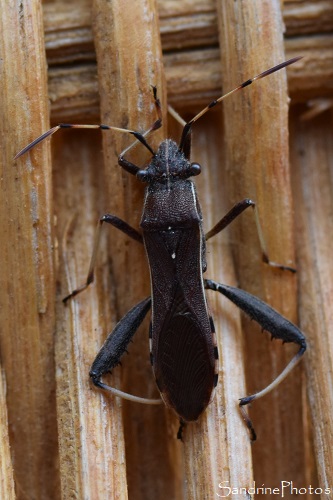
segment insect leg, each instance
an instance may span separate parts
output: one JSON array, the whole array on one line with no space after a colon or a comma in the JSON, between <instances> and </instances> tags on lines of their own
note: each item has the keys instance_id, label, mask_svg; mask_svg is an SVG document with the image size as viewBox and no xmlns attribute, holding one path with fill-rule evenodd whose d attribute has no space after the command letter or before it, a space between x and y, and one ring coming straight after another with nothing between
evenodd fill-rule
<instances>
[{"instance_id":1,"label":"insect leg","mask_svg":"<svg viewBox=\"0 0 333 500\"><path fill-rule=\"evenodd\" d=\"M283 270L287 270L293 273L297 271L292 267L281 264L275 262L270 260L268 255L264 238L260 222L257 208L255 202L249 199L244 199L232 207L230 211L208 232L205 236L206 241L220 232L226 227L246 209L249 207L253 208L256 225L262 254L263 261L269 265Z\"/></svg>"},{"instance_id":2,"label":"insect leg","mask_svg":"<svg viewBox=\"0 0 333 500\"><path fill-rule=\"evenodd\" d=\"M179 425L180 423L179 428L177 434L177 439L181 440L182 442L183 438L183 431L186 425L186 423L181 419L180 418Z\"/></svg>"},{"instance_id":3,"label":"insect leg","mask_svg":"<svg viewBox=\"0 0 333 500\"><path fill-rule=\"evenodd\" d=\"M101 377L112 370L116 366L120 363L120 360L133 336L141 324L151 307L151 298L148 297L132 308L118 323L112 332L110 333L101 349L97 355L91 367L89 374L94 384L98 387L107 390L117 396L137 402L147 404L162 404L162 399L149 399L137 397L123 392L109 386L101 381Z\"/></svg>"},{"instance_id":4,"label":"insect leg","mask_svg":"<svg viewBox=\"0 0 333 500\"><path fill-rule=\"evenodd\" d=\"M271 307L263 301L249 293L237 288L220 284L212 280L205 280L205 288L212 290L217 291L225 296L246 313L250 318L255 320L263 329L271 333L273 338L281 339L284 343L291 342L301 346L296 354L277 378L265 388L257 393L240 399L240 407L244 406L268 393L281 383L300 360L306 349L306 340L301 330ZM245 419L250 430L254 432L252 425L246 413L242 412Z\"/></svg>"},{"instance_id":5,"label":"insect leg","mask_svg":"<svg viewBox=\"0 0 333 500\"><path fill-rule=\"evenodd\" d=\"M101 234L101 229L104 222L109 223L129 236L133 239L143 244L143 239L141 234L121 219L113 215L109 214L104 214L99 220L95 235L93 251L88 272L87 278L85 283L78 288L74 290L62 300L65 303L79 293L83 291L93 282L94 278L94 271Z\"/></svg>"}]
</instances>

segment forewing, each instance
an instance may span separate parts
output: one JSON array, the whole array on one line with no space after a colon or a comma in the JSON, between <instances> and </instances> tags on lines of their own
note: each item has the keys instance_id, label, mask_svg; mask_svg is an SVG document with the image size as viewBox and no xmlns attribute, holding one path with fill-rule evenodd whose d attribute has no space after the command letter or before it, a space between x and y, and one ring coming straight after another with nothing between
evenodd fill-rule
<instances>
[{"instance_id":1,"label":"forewing","mask_svg":"<svg viewBox=\"0 0 333 500\"><path fill-rule=\"evenodd\" d=\"M208 314L202 280L201 259L201 235L199 226L195 228L186 228L169 231L160 231L150 235L145 235L145 243L150 263L153 303L151 342L152 362L157 384L166 403L173 408L184 421L196 420L210 401L215 379L215 362L216 352L213 338L212 325Z\"/></svg>"}]
</instances>

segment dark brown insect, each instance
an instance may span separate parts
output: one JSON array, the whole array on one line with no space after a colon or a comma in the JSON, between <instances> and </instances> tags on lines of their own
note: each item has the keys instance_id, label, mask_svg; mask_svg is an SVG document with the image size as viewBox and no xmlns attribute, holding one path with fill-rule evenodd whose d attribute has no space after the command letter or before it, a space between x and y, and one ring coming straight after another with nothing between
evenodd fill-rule
<instances>
[{"instance_id":1,"label":"dark brown insect","mask_svg":"<svg viewBox=\"0 0 333 500\"><path fill-rule=\"evenodd\" d=\"M228 93L212 102L184 126L179 146L172 140L163 141L155 154L145 139L147 135L161 126L161 111L154 87L154 97L158 118L145 134L105 125L83 125L61 124L49 130L18 153L17 158L61 128L91 128L110 129L130 133L151 152L152 158L146 169L141 169L123 157L133 145L126 149L119 157L119 165L147 185L139 232L114 215L106 214L100 219L90 266L86 283L65 297L64 303L85 289L93 281L95 264L101 226L107 222L145 246L150 267L152 295L134 307L121 319L107 339L92 365L90 375L94 385L135 401L158 404L161 400L149 400L128 395L103 383L100 378L118 364L131 339L148 312L152 308L150 331L151 361L157 384L163 400L179 416L181 426L177 437L181 438L184 424L198 419L211 400L218 378L218 357L213 320L208 312L206 300L205 289L217 291L225 296L257 322L274 337L300 345L298 352L279 376L266 388L258 393L240 400L241 407L269 392L281 382L296 364L306 350L305 337L298 328L265 303L247 292L202 278L206 268L205 252L206 241L220 232L248 207L255 208L255 203L247 198L237 204L205 235L202 228L202 215L194 183L188 178L200 174L201 166L189 161L190 147L190 133L192 125L211 108L233 93L270 74L296 62L300 58L294 58L280 64L243 83ZM293 269L270 261L265 250L257 215L256 220L265 263L294 272ZM254 439L255 435L251 422L243 409L243 415Z\"/></svg>"}]
</instances>

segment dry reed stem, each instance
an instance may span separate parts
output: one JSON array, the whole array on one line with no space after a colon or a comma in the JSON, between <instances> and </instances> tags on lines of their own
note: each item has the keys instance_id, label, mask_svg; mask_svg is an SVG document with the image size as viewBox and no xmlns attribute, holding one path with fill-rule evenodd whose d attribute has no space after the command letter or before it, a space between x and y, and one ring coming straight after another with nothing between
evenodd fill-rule
<instances>
[{"instance_id":1,"label":"dry reed stem","mask_svg":"<svg viewBox=\"0 0 333 500\"><path fill-rule=\"evenodd\" d=\"M221 77L224 71L220 64L216 14L214 2L164 1L159 4L162 45L164 53L163 60L165 67L169 103L178 109L199 109L219 94ZM90 17L89 1L85 0L76 3L76 8L64 0L45 2L44 6L46 33L46 44L49 67L49 93L51 101L52 118L56 122L77 119L89 119L98 120L99 106L98 83L96 79L95 57ZM291 31L292 37L284 39L286 59L300 54L306 57L306 64L289 68L288 73L289 92L294 100L303 101L321 95L332 96L333 65L332 60L333 39L330 26L333 22L332 3L326 0L315 2L284 2L284 20L287 32Z\"/></svg>"},{"instance_id":2,"label":"dry reed stem","mask_svg":"<svg viewBox=\"0 0 333 500\"><path fill-rule=\"evenodd\" d=\"M114 2L111 11L106 10L105 4L96 4L95 32L102 108L101 122L110 122L110 113L114 123L145 130L152 122L153 111L148 83L153 80L163 89L157 66L152 77L150 71L152 66L151 49L143 50L139 42L147 31L143 21L137 25L125 13L126 9L119 10ZM184 475L189 498L208 498L218 486L219 481L239 481L249 486L252 482L250 452L246 432L238 412L234 394L243 394L241 350L237 349L240 339L236 343L230 333L231 340L225 364L234 359L239 368L239 377L226 378L220 389L228 388L226 399L219 395L212 407L207 433L205 419L196 425L189 426L185 436L185 452ZM181 458L182 444L175 440L177 421L169 412L162 408L144 408L124 403L124 415L127 477L130 498L146 498L159 493L178 498L182 495L182 469ZM114 303L118 319L135 303L148 293L146 273L142 279L141 261L138 256L142 249L132 241L124 248L124 237L115 234L111 242L111 277L116 289ZM105 211L115 212L137 228L142 202L142 190L137 194L139 185L129 175L114 167L117 161L116 153L132 140L127 137L104 134L105 141L106 189L107 202ZM140 331L130 351L130 359L124 361L124 375L131 369L133 376L127 375L124 383L132 393L141 394L144 386L146 394L153 393L153 386L148 386L146 381L152 380L148 357L147 339L139 340ZM133 161L142 162L142 148L130 155ZM149 39L154 50L158 49L157 31ZM117 498L120 485L110 484L108 489ZM78 322L87 305L79 307L74 324ZM112 439L122 445L122 429ZM138 110L138 87L146 92L139 97L143 103ZM92 328L93 319L86 325L80 325L79 330ZM81 351L85 349L84 334L80 334ZM141 13L132 8L132 16L137 19ZM138 26L129 37L129 26ZM230 319L224 323L233 325L238 320ZM97 398L98 403L104 398L109 402L110 398L102 396ZM90 454L93 458L97 452L90 447ZM158 143L159 137L152 137L152 142ZM111 416L110 421L119 420L120 417ZM113 47L121 47L115 55ZM111 469L108 476L115 477ZM160 60L158 53L153 61ZM116 30L109 29L116 24ZM93 409L89 418L93 419ZM125 488L124 477L121 484ZM147 17L147 4L144 10ZM63 483L68 484L69 478Z\"/></svg>"},{"instance_id":3,"label":"dry reed stem","mask_svg":"<svg viewBox=\"0 0 333 500\"><path fill-rule=\"evenodd\" d=\"M161 38L163 51L179 51L188 48L218 46L218 28L215 2L211 0L160 0L158 4ZM77 60L87 60L87 55L94 59L93 40L90 15L90 0L81 0L76 3L76 9L73 9L72 4L63 0L53 1L44 1L44 21L46 36L46 45L50 60L54 63L69 61L74 54ZM284 0L282 13L287 36L302 37L307 34L330 33L333 27L333 8L331 0L301 0Z\"/></svg>"},{"instance_id":4,"label":"dry reed stem","mask_svg":"<svg viewBox=\"0 0 333 500\"><path fill-rule=\"evenodd\" d=\"M7 401L12 460L14 464L16 493L18 498L50 498L58 492L59 480L57 472L57 432L56 427L53 335L54 331L54 298L55 288L53 254L53 225L51 175L49 148L39 149L14 164L13 157L22 147L48 127L48 114L46 80L46 70L41 7L38 2L23 1L19 2L2 2L1 11L0 46L1 56L1 141L1 172L2 192L0 203L2 227L1 248L0 253L2 258L0 291L1 295L1 356L7 382Z\"/></svg>"},{"instance_id":5,"label":"dry reed stem","mask_svg":"<svg viewBox=\"0 0 333 500\"><path fill-rule=\"evenodd\" d=\"M289 265L296 265L293 244L293 217L289 171L288 138L288 102L285 72L280 72L270 76L236 96L225 101L223 110L225 122L225 174L229 203L233 204L246 197L253 199L257 204L270 260ZM273 393L254 403L250 413L257 431L260 442L253 447L254 477L258 484L265 484L271 487L279 486L284 477L292 477L296 484L303 485L304 461L300 372L298 367L290 378ZM279 1L268 0L259 3L234 1L220 2L220 13L222 65L229 70L223 76L223 88L232 88L234 82L242 81L270 66L272 61L284 60L282 32L283 28ZM234 239L234 255L239 286L263 299L292 321L296 321L296 277L290 273L272 269L262 262L258 238L252 213L243 214L230 228ZM248 393L252 393L264 387L277 376L296 351L294 346L282 346L280 342L271 342L268 333L260 334L260 328L245 319L243 324L246 337L246 358Z\"/></svg>"},{"instance_id":6,"label":"dry reed stem","mask_svg":"<svg viewBox=\"0 0 333 500\"><path fill-rule=\"evenodd\" d=\"M0 498L11 500L15 500L14 479L14 474L12 463L12 459L10 451L8 428L8 420L6 400L6 394L5 377L2 368L0 371L0 451L1 449L0 458Z\"/></svg>"},{"instance_id":7,"label":"dry reed stem","mask_svg":"<svg viewBox=\"0 0 333 500\"><path fill-rule=\"evenodd\" d=\"M207 499L226 493L225 486L238 485L248 489L253 485L251 445L246 428L240 414L238 406L238 398L246 392L244 374L243 341L239 310L217 293L207 292L207 298L214 320L217 336L219 352L219 380L213 402L199 420L186 428L184 451L186 478L186 498L195 499ZM202 164L202 174L196 181L204 215L204 230L208 232L227 210L226 200L221 194L223 179L221 144L222 126L220 112L214 112L202 119L195 128L193 135L192 160ZM226 236L220 235L207 242L207 271L205 276L223 283L236 284L236 279Z\"/></svg>"},{"instance_id":8,"label":"dry reed stem","mask_svg":"<svg viewBox=\"0 0 333 500\"><path fill-rule=\"evenodd\" d=\"M57 400L62 498L105 498L108 491L109 498L123 499L127 497L125 452L122 437L121 404L117 401L112 402L91 388L88 375L90 366L114 319L112 301L104 298L112 296L107 270L107 255L104 243L100 247L96 284L65 306L60 300L85 280L91 254L96 224L99 214L103 213L103 180L101 176L103 165L101 155L101 141L97 134L66 132L54 139L54 192L59 244L59 280L61 284L58 294L56 352L57 380ZM117 385L117 375L113 380Z\"/></svg>"},{"instance_id":9,"label":"dry reed stem","mask_svg":"<svg viewBox=\"0 0 333 500\"><path fill-rule=\"evenodd\" d=\"M177 109L194 112L199 110L212 100L220 95L220 84L224 71L220 64L220 58L219 49L210 47L191 51L166 53L163 58L165 69L169 104ZM93 63L81 63L74 66L52 66L49 71L49 84L52 116L55 123L72 119L98 121L98 108L99 104L98 85L95 78L96 68ZM332 96L333 63L333 35L323 35L311 39L296 37L285 42L286 51L285 55L286 59L302 54L306 61L298 66L290 67L288 71L288 84L290 95L294 101L303 102L319 96Z\"/></svg>"},{"instance_id":10,"label":"dry reed stem","mask_svg":"<svg viewBox=\"0 0 333 500\"><path fill-rule=\"evenodd\" d=\"M109 5L99 1L94 1L94 28L99 80L99 91L101 98L101 122L106 123L116 123L123 127L147 130L157 117L152 98L151 84L157 85L163 106L164 119L166 115L164 91L165 87L162 72L158 20L155 2L150 0L138 3L120 1ZM180 444L169 437L175 435L174 421L164 407L151 407L124 403L123 413L128 489L130 498L148 498L153 495L177 497L181 489L180 474L181 465ZM111 277L115 292L116 319L120 319L130 308L149 294L149 275L142 246L110 230L110 253ZM135 179L117 167L117 154L134 141L131 135L119 134L103 134L103 146L105 170L105 192L108 200L105 210L116 214L135 227L139 226L143 194L143 186ZM123 387L131 393L153 397L157 395L150 364L147 331L148 325L147 321L137 334L129 349L130 357L124 360ZM140 166L147 158L147 153L141 146L129 154L130 160ZM155 148L164 135L162 130L152 136L150 143Z\"/></svg>"},{"instance_id":11,"label":"dry reed stem","mask_svg":"<svg viewBox=\"0 0 333 500\"><path fill-rule=\"evenodd\" d=\"M332 113L329 111L308 122L302 122L303 107L294 111L291 122L291 159L293 167L293 191L295 199L295 210L296 232L300 293L300 323L307 335L309 346L306 363L308 397L310 402L310 414L313 426L314 447L320 488L332 488L333 467L332 444L333 421L332 416L333 395L332 390L332 367L333 363L332 330L333 317L332 308L333 293L332 244L333 234L332 169L333 146L332 137Z\"/></svg>"},{"instance_id":12,"label":"dry reed stem","mask_svg":"<svg viewBox=\"0 0 333 500\"><path fill-rule=\"evenodd\" d=\"M237 398L245 395L243 339L237 309L212 293L208 297L219 336L220 382L214 401L198 423L187 427L183 445L175 440L177 424L174 414L165 408L144 408L109 397L90 387L87 373L93 359L111 326L133 305L149 293L149 279L142 248L109 227L110 239L102 242L95 285L64 308L61 298L85 280L97 218L104 212L115 213L137 228L142 207L142 190L131 176L116 166L118 154L132 139L105 133L103 145L105 170L103 175L102 145L98 133L61 132L54 140L54 187L51 195L48 143L35 149L11 168L13 156L21 147L48 128L47 97L39 4L21 3L23 10L5 3L2 9L1 47L2 71L1 101L3 113L1 137L4 141L1 176L4 196L0 198L4 236L0 242L4 263L0 289L3 296L1 351L8 384L7 398L11 451L14 459L17 498L59 498L57 439L60 452L61 493L63 498L128 498L142 499L163 497L209 499L218 492L222 480L248 488L253 484L249 441L237 408ZM75 7L64 1L44 2L49 61L70 65L51 69L49 91L53 121L97 121L101 94L101 121L120 126L146 129L155 117L149 85L156 82L166 111L155 2L94 2L95 39L99 73L97 88L88 0L79 1ZM203 176L198 181L207 231L232 203L248 195L257 201L271 258L286 263L294 261L292 242L292 208L288 168L286 81L280 72L225 103L226 153L222 161L219 110L201 121L195 133L192 159L203 163ZM192 112L220 93L221 78L226 89L283 59L282 26L278 1L257 3L243 2L239 18L229 9L232 3L236 9L240 2L220 3L219 18L223 65L217 48L208 48L217 37L215 11L212 3L178 1L160 3L162 39L168 50L178 46L191 47L180 55L175 52L164 55L171 104ZM322 338L329 340L330 254L329 195L322 203L321 194L328 191L328 176L297 176L295 183L300 285L307 293L301 296L301 323L311 342L307 372L320 486L326 486L332 475L330 444L331 423L330 378L331 350L322 348ZM288 476L299 486L316 481L306 411L302 422L301 372L299 368L272 397L256 402L251 412L260 440L252 449L256 481L272 487ZM298 11L292 2L284 1L287 30L291 34L314 33L313 37L299 36L285 41L286 57L302 54L307 58L288 70L291 92L299 100L332 93L332 35L315 35L325 12L325 31L329 31L330 4L322 0L311 10L312 2L304 2ZM295 277L265 268L261 262L253 219L245 214L233 236L238 279L244 288L264 297L288 317L295 320ZM246 360L253 365L247 375L248 393L268 383L295 351L267 341L246 325ZM111 382L140 395L157 396L148 359L147 322L138 334L122 369L115 370ZM323 120L303 128L294 125L295 151L292 158L299 170L303 159L296 148L308 151L305 164L314 173L317 150L324 152L319 165L329 165L330 139ZM225 235L209 243L208 277L232 284L236 281ZM53 304L54 293L52 199L57 222L58 256L58 288L56 349L58 438L55 421L53 338L54 323ZM184 26L190 19L192 32L199 19L205 27L192 42ZM130 154L133 162L143 163L143 148L137 148ZM150 139L154 148L165 135L161 130ZM9 463L3 449L2 460Z\"/></svg>"}]
</instances>

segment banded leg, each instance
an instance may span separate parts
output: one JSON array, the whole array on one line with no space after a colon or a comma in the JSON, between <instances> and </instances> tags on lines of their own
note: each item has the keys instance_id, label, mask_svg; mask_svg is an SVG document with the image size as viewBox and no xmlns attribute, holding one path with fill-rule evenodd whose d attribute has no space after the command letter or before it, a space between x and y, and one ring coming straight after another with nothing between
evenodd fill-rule
<instances>
[{"instance_id":1,"label":"banded leg","mask_svg":"<svg viewBox=\"0 0 333 500\"><path fill-rule=\"evenodd\" d=\"M109 214L105 214L100 218L95 235L93 251L88 272L87 278L85 283L73 291L62 300L65 304L67 301L83 291L93 282L94 278L94 271L101 235L101 229L104 222L108 223L112 225L133 239L143 244L143 239L141 234L135 229L129 225L121 219L113 215Z\"/></svg>"},{"instance_id":2,"label":"banded leg","mask_svg":"<svg viewBox=\"0 0 333 500\"><path fill-rule=\"evenodd\" d=\"M89 373L93 383L98 387L108 391L117 396L136 402L147 404L160 404L164 401L160 399L150 399L134 396L114 388L102 382L101 377L105 374L111 372L113 368L119 364L121 356L126 352L126 349L133 336L140 326L151 307L151 298L148 297L135 306L121 319L107 338L104 344L94 360Z\"/></svg>"},{"instance_id":3,"label":"banded leg","mask_svg":"<svg viewBox=\"0 0 333 500\"><path fill-rule=\"evenodd\" d=\"M219 233L224 229L244 211L249 207L253 208L257 231L262 254L262 258L264 262L273 267L280 269L289 271L295 273L296 271L294 268L274 262L269 259L263 234L259 219L258 210L255 202L250 199L244 199L233 206L229 212L208 232L205 236L206 241Z\"/></svg>"},{"instance_id":4,"label":"banded leg","mask_svg":"<svg viewBox=\"0 0 333 500\"><path fill-rule=\"evenodd\" d=\"M270 333L273 338L281 339L284 343L291 342L301 346L296 354L277 378L264 389L253 395L241 398L239 403L243 416L250 431L253 440L255 440L255 433L251 422L246 412L242 407L259 398L268 393L280 384L297 364L306 350L306 340L301 330L271 307L263 301L249 293L237 288L220 284L212 280L205 280L205 288L212 290L217 291L226 297L247 314L250 318L255 320L262 328Z\"/></svg>"}]
</instances>

